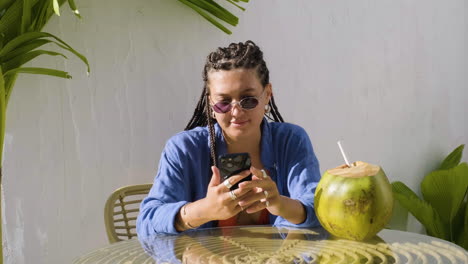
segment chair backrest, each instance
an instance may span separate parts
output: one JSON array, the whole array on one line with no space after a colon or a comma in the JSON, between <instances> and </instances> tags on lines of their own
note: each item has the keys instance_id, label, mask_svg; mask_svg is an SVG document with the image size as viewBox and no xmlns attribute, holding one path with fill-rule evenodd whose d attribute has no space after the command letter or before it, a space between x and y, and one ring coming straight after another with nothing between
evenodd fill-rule
<instances>
[{"instance_id":1,"label":"chair backrest","mask_svg":"<svg viewBox=\"0 0 468 264\"><path fill-rule=\"evenodd\" d=\"M133 185L121 187L113 192L108 199L105 205L104 213L104 217L107 235L110 243L114 243L120 241L130 239L137 236L136 231L136 221L139 211L139 207L141 202L149 192L153 184L142 184L140 185Z\"/></svg>"}]
</instances>

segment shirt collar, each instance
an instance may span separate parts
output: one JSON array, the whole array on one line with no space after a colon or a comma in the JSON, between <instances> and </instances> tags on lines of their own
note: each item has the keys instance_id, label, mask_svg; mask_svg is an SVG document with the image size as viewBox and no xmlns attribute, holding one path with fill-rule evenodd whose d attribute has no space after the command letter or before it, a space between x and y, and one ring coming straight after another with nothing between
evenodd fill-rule
<instances>
[{"instance_id":1,"label":"shirt collar","mask_svg":"<svg viewBox=\"0 0 468 264\"><path fill-rule=\"evenodd\" d=\"M261 124L261 129L262 133L261 138L261 161L265 168L271 171L274 166L273 144L272 139L271 129L271 125L265 117ZM222 133L222 130L218 123L215 123L214 125L216 141L217 145L216 149L218 155L227 154L227 145L224 137ZM209 145L210 140L208 140Z\"/></svg>"}]
</instances>

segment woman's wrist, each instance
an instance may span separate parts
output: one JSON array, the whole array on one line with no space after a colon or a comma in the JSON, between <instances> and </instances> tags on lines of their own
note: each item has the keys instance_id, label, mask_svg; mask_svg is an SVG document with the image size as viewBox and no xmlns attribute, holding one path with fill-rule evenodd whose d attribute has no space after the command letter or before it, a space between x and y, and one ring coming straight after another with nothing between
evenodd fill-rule
<instances>
[{"instance_id":1,"label":"woman's wrist","mask_svg":"<svg viewBox=\"0 0 468 264\"><path fill-rule=\"evenodd\" d=\"M184 224L187 228L188 229L193 229L198 227L200 225L196 226L195 226L191 224L190 223L190 219L188 215L187 214L187 207L192 203L188 203L183 206L182 205L181 212L182 220Z\"/></svg>"},{"instance_id":2,"label":"woman's wrist","mask_svg":"<svg viewBox=\"0 0 468 264\"><path fill-rule=\"evenodd\" d=\"M306 211L303 205L300 201L284 196L281 195L280 198L279 214L278 215L290 222L294 224L298 224L302 223L306 220L307 214L306 216Z\"/></svg>"},{"instance_id":3,"label":"woman's wrist","mask_svg":"<svg viewBox=\"0 0 468 264\"><path fill-rule=\"evenodd\" d=\"M192 203L187 203L181 207L180 211L179 211L176 223L176 229L179 231L185 231L185 230L197 228L211 219L205 218L206 215L203 211L204 206L202 205L203 199Z\"/></svg>"}]
</instances>

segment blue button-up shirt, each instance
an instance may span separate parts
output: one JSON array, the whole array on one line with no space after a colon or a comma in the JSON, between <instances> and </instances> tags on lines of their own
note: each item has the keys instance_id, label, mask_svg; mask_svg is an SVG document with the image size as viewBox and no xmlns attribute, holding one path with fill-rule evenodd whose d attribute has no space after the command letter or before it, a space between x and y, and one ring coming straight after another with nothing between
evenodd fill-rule
<instances>
[{"instance_id":1,"label":"blue button-up shirt","mask_svg":"<svg viewBox=\"0 0 468 264\"><path fill-rule=\"evenodd\" d=\"M177 214L183 205L206 197L208 185L212 174L210 167L210 149L209 132L207 127L198 127L191 130L181 132L169 139L162 153L157 174L150 192L140 205L140 211L137 221L137 232L139 237L146 237L159 233L178 234L174 224ZM320 177L319 165L309 138L304 129L296 125L288 123L268 122L265 118L261 126L262 133L261 140L261 161L265 169L270 172L270 176L276 183L280 195L286 196L301 202L306 210L306 220L300 224L292 224L285 219L274 215L269 215L270 223L276 226L311 227L319 225L314 209L314 193ZM215 135L218 155L227 154L227 146L219 126L215 123ZM204 224L200 228L212 227L216 226L216 220Z\"/></svg>"}]
</instances>

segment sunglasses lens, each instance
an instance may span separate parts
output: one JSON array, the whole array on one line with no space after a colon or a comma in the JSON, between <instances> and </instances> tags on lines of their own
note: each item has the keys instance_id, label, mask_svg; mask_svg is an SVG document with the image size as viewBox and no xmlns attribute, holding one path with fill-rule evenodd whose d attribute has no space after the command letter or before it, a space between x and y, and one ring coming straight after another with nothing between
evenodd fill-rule
<instances>
[{"instance_id":1,"label":"sunglasses lens","mask_svg":"<svg viewBox=\"0 0 468 264\"><path fill-rule=\"evenodd\" d=\"M228 112L231 108L231 104L227 102L219 102L213 105L213 110L218 113L224 113Z\"/></svg>"},{"instance_id":2,"label":"sunglasses lens","mask_svg":"<svg viewBox=\"0 0 468 264\"><path fill-rule=\"evenodd\" d=\"M250 110L251 109L255 108L259 103L258 99L254 97L249 97L242 99L239 103L242 109ZM213 110L218 113L226 113L230 111L233 105L229 102L219 102L213 105Z\"/></svg>"},{"instance_id":3,"label":"sunglasses lens","mask_svg":"<svg viewBox=\"0 0 468 264\"><path fill-rule=\"evenodd\" d=\"M240 104L243 109L252 109L256 107L258 105L259 101L254 97L247 97L240 101Z\"/></svg>"}]
</instances>

